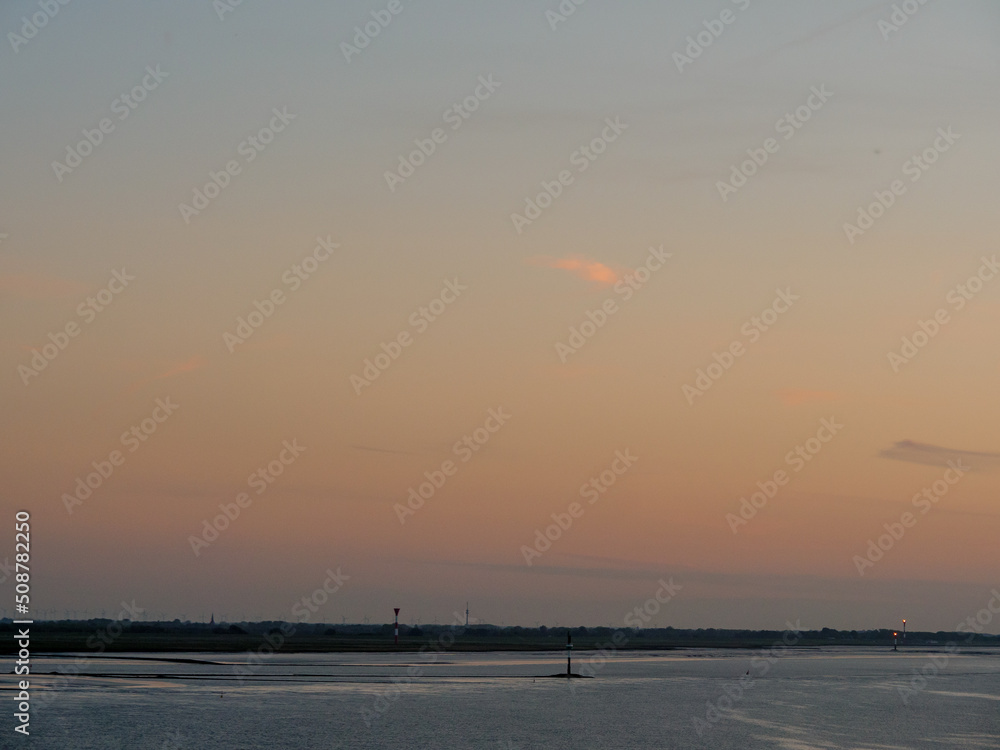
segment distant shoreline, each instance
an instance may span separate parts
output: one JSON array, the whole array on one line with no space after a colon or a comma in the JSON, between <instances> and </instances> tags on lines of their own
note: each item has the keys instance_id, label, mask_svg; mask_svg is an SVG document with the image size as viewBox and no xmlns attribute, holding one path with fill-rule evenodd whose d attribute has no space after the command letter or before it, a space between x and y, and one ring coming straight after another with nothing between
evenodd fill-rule
<instances>
[{"instance_id":1,"label":"distant shoreline","mask_svg":"<svg viewBox=\"0 0 1000 750\"><path fill-rule=\"evenodd\" d=\"M272 623L248 623L217 625L198 623L154 623L104 620L37 622L31 628L31 653L235 653L273 649L285 653L421 653L429 650L459 653L506 652L565 652L567 628L469 628L429 625L401 636L397 646L391 634L379 631L379 626ZM667 651L683 649L711 649L716 650L772 648L781 641L782 631L642 629L571 628L574 651ZM788 648L795 651L820 647L849 647L891 652L893 645L893 631L803 631ZM899 650L931 651L944 649L949 643L964 648L1000 649L1000 636L948 632L914 633L899 641ZM0 637L0 654L13 654L16 647L13 638ZM14 625L8 620L0 622L0 634L13 633Z\"/></svg>"}]
</instances>

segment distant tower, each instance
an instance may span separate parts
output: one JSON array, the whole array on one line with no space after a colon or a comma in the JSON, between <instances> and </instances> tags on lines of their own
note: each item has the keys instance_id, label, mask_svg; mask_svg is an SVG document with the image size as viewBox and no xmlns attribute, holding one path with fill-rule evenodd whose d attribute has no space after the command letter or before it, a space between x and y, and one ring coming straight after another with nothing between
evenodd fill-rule
<instances>
[{"instance_id":1,"label":"distant tower","mask_svg":"<svg viewBox=\"0 0 1000 750\"><path fill-rule=\"evenodd\" d=\"M571 660L572 648L571 633L567 628L567 643L566 647L567 651L567 673L566 675L568 679L572 676L571 667Z\"/></svg>"},{"instance_id":2,"label":"distant tower","mask_svg":"<svg viewBox=\"0 0 1000 750\"><path fill-rule=\"evenodd\" d=\"M469 612L468 603L467 601L466 613L466 617L465 626L468 627L469 625Z\"/></svg>"},{"instance_id":3,"label":"distant tower","mask_svg":"<svg viewBox=\"0 0 1000 750\"><path fill-rule=\"evenodd\" d=\"M400 608L396 607L398 608L394 608L395 618L395 628L394 643L398 646L398 637L399 633L398 622L398 616Z\"/></svg>"},{"instance_id":4,"label":"distant tower","mask_svg":"<svg viewBox=\"0 0 1000 750\"><path fill-rule=\"evenodd\" d=\"M214 611L211 615L210 623L208 624L213 625L215 624L214 617Z\"/></svg>"}]
</instances>

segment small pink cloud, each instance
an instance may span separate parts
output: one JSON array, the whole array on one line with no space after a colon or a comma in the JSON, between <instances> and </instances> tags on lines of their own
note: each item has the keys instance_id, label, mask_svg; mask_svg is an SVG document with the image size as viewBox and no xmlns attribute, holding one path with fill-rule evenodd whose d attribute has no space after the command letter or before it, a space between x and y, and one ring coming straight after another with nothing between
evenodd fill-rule
<instances>
[{"instance_id":1,"label":"small pink cloud","mask_svg":"<svg viewBox=\"0 0 1000 750\"><path fill-rule=\"evenodd\" d=\"M198 354L189 359L174 366L163 373L151 379L155 380L167 378L179 374L193 371L202 367L205 363L204 358Z\"/></svg>"},{"instance_id":2,"label":"small pink cloud","mask_svg":"<svg viewBox=\"0 0 1000 750\"><path fill-rule=\"evenodd\" d=\"M838 400L842 398L843 394L833 391L825 391L802 389L787 388L779 390L777 395L784 404L792 406L808 403L826 402Z\"/></svg>"},{"instance_id":3,"label":"small pink cloud","mask_svg":"<svg viewBox=\"0 0 1000 750\"><path fill-rule=\"evenodd\" d=\"M620 280L624 271L614 269L603 263L578 256L571 256L563 258L539 257L530 259L529 262L535 265L568 271L585 280L594 282L601 285L608 286L615 284Z\"/></svg>"},{"instance_id":4,"label":"small pink cloud","mask_svg":"<svg viewBox=\"0 0 1000 750\"><path fill-rule=\"evenodd\" d=\"M149 383L193 371L199 369L205 365L205 361L203 357L199 355L195 355L186 361L176 364L160 374L138 381L130 387L129 392L133 392L137 390L141 387Z\"/></svg>"}]
</instances>

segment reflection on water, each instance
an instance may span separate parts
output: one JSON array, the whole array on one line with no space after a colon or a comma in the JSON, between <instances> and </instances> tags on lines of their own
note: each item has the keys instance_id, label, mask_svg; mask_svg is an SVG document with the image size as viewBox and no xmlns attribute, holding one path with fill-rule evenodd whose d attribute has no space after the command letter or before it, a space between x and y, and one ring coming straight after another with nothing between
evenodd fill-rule
<instances>
[{"instance_id":1,"label":"reflection on water","mask_svg":"<svg viewBox=\"0 0 1000 750\"><path fill-rule=\"evenodd\" d=\"M620 653L592 663L596 678L569 681L539 677L565 670L562 654L446 654L434 662L415 654L276 654L253 664L244 655L182 654L87 658L36 658L33 663L32 748L145 748L167 750L186 748L501 748L511 750L538 748L704 748L871 749L1000 747L1000 654L982 650L953 657L916 692L914 679L932 654L814 649L778 658L763 672L748 651L685 650L662 653ZM75 670L79 676L40 675ZM577 665L590 657L580 651Z\"/></svg>"}]
</instances>

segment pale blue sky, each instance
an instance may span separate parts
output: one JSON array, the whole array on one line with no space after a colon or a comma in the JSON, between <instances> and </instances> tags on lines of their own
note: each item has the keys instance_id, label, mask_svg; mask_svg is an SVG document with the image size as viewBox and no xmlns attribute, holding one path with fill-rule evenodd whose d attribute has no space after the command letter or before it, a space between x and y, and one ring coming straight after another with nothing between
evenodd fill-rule
<instances>
[{"instance_id":1,"label":"pale blue sky","mask_svg":"<svg viewBox=\"0 0 1000 750\"><path fill-rule=\"evenodd\" d=\"M893 2L768 0L693 2L587 1L553 31L544 14L559 2L410 1L350 64L340 50L384 3L244 2L220 20L210 1L69 3L16 53L8 39L39 6L18 0L0 6L0 88L3 104L0 189L0 361L6 382L2 407L9 420L2 465L14 494L49 523L53 578L36 584L53 608L113 607L121 596L155 599L177 613L222 606L257 616L279 616L291 589L332 564L356 571L335 614L359 620L407 592L406 611L427 619L450 608L454 590L474 590L517 621L552 620L549 603L583 622L607 622L663 574L686 573L692 585L677 601L677 625L773 626L799 614L819 625L863 627L905 606L943 627L974 602L995 568L975 562L977 513L995 518L995 477L972 478L940 528L930 522L873 575L902 600L885 604L858 581L849 559L936 471L877 459L879 451L905 438L968 451L996 452L994 385L1000 365L988 344L1000 295L991 285L903 374L891 373L885 356L995 249L1000 6L986 0L930 1L886 40L878 24L893 12ZM552 553L550 573L522 570L518 548L614 450L628 443L647 457L617 505ZM833 408L854 428L791 499L735 542L723 515ZM583 258L616 270L635 267L661 243L674 253L672 264L565 367L552 350L610 291L550 265L554 259ZM400 529L391 507L460 435L500 403L519 415L441 504ZM257 507L203 557L193 558L187 539L275 448L296 433L312 445L301 474L274 488L282 503ZM59 496L164 394L184 401L184 408L82 515L66 516ZM785 286L802 293L802 305L693 408L680 390ZM372 389L358 398L347 381L448 278L471 289ZM237 353L229 355L221 339L313 246L328 235L343 248ZM27 387L17 369L121 266L138 280ZM948 126L962 137L859 242L850 245L842 228ZM629 128L521 235L509 219L616 116ZM716 184L774 133L777 120L805 102L815 86L834 94L733 197L723 203ZM50 167L157 64L168 76L61 184ZM501 86L393 193L384 176L478 86L479 76L492 76ZM177 209L233 158L243 171L188 225ZM728 9L734 22L682 73L672 55ZM270 122L275 107L296 117L250 164L239 153L240 142ZM927 580L935 581L943 609L920 601ZM602 585L621 569L630 570L627 590ZM754 601L734 614L726 602L743 594ZM566 568L579 587L563 590Z\"/></svg>"}]
</instances>

